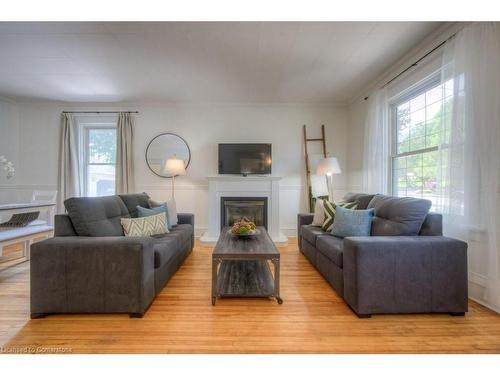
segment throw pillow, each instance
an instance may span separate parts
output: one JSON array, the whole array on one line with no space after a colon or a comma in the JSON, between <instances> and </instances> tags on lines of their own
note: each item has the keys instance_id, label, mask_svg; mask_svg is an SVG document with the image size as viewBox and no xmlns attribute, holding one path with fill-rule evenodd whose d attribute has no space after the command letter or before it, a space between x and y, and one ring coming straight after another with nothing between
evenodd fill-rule
<instances>
[{"instance_id":1,"label":"throw pillow","mask_svg":"<svg viewBox=\"0 0 500 375\"><path fill-rule=\"evenodd\" d=\"M117 196L104 196L102 197L72 197L63 202L76 232L80 236L100 237L107 236L123 236L123 230L120 222L120 218L125 217L131 217L124 202Z\"/></svg>"},{"instance_id":2,"label":"throw pillow","mask_svg":"<svg viewBox=\"0 0 500 375\"><path fill-rule=\"evenodd\" d=\"M316 199L316 200L313 219L312 224L313 226L317 226L321 227L323 224L325 220L324 202L323 199Z\"/></svg>"},{"instance_id":3,"label":"throw pillow","mask_svg":"<svg viewBox=\"0 0 500 375\"><path fill-rule=\"evenodd\" d=\"M167 207L167 217L169 228L170 229L178 224L178 219L177 214L176 203L174 199L171 199L165 202L158 202L150 199L149 202L150 207L153 208L160 206L164 203Z\"/></svg>"},{"instance_id":4,"label":"throw pillow","mask_svg":"<svg viewBox=\"0 0 500 375\"><path fill-rule=\"evenodd\" d=\"M370 202L376 194L353 193L347 193L344 197L344 201L348 202L352 202L356 201L358 204L357 209L367 209Z\"/></svg>"},{"instance_id":5,"label":"throw pillow","mask_svg":"<svg viewBox=\"0 0 500 375\"><path fill-rule=\"evenodd\" d=\"M430 200L407 197L399 197L387 196L378 194L369 203L368 208L374 208L375 216L373 221L372 236L415 236L419 234L420 230L432 204Z\"/></svg>"},{"instance_id":6,"label":"throw pillow","mask_svg":"<svg viewBox=\"0 0 500 375\"><path fill-rule=\"evenodd\" d=\"M324 212L325 218L322 227L324 231L330 232L335 219L336 211L336 207L340 206L348 209L355 210L357 207L357 202L345 202L336 204L336 203L326 200L323 202L324 206Z\"/></svg>"},{"instance_id":7,"label":"throw pillow","mask_svg":"<svg viewBox=\"0 0 500 375\"><path fill-rule=\"evenodd\" d=\"M335 219L332 226L331 234L335 236L343 238L346 237L370 236L372 220L374 213L374 209L358 210L347 209L337 205Z\"/></svg>"},{"instance_id":8,"label":"throw pillow","mask_svg":"<svg viewBox=\"0 0 500 375\"><path fill-rule=\"evenodd\" d=\"M166 232L168 233L171 228L169 228L168 224L167 209L166 204L162 204L162 205L150 209L139 206L136 207L138 217L146 217L151 216L162 213L165 215L166 223Z\"/></svg>"},{"instance_id":9,"label":"throw pillow","mask_svg":"<svg viewBox=\"0 0 500 375\"><path fill-rule=\"evenodd\" d=\"M121 218L121 224L124 230L125 236L142 237L166 233L166 215L162 213L155 215L146 217L138 218Z\"/></svg>"}]
</instances>

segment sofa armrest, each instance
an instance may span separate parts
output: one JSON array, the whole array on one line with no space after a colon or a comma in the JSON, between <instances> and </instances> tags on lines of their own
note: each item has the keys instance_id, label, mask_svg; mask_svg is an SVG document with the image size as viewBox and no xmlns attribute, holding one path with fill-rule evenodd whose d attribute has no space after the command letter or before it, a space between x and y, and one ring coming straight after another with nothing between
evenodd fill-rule
<instances>
[{"instance_id":1,"label":"sofa armrest","mask_svg":"<svg viewBox=\"0 0 500 375\"><path fill-rule=\"evenodd\" d=\"M178 224L191 224L193 228L191 229L193 230L191 238L191 249L195 248L194 247L195 241L194 219L195 220L194 214L186 213L178 213Z\"/></svg>"},{"instance_id":2,"label":"sofa armrest","mask_svg":"<svg viewBox=\"0 0 500 375\"><path fill-rule=\"evenodd\" d=\"M307 225L312 224L313 220L314 214L306 213L299 213L297 216L297 234L298 246L300 250L302 250L301 239L302 239L301 232L301 226L303 225Z\"/></svg>"},{"instance_id":3,"label":"sofa armrest","mask_svg":"<svg viewBox=\"0 0 500 375\"><path fill-rule=\"evenodd\" d=\"M463 241L441 236L375 236L371 237L349 237L344 239L343 260L344 286L344 298L354 311L360 314L385 313L407 313L430 312L462 313L467 311L467 244Z\"/></svg>"},{"instance_id":4,"label":"sofa armrest","mask_svg":"<svg viewBox=\"0 0 500 375\"><path fill-rule=\"evenodd\" d=\"M77 234L72 224L71 220L67 214L56 214L54 217L54 236L56 237L69 236L77 236Z\"/></svg>"},{"instance_id":5,"label":"sofa armrest","mask_svg":"<svg viewBox=\"0 0 500 375\"><path fill-rule=\"evenodd\" d=\"M194 214L186 213L178 213L177 218L178 216L178 224L190 224L194 226Z\"/></svg>"},{"instance_id":6,"label":"sofa armrest","mask_svg":"<svg viewBox=\"0 0 500 375\"><path fill-rule=\"evenodd\" d=\"M142 315L155 296L154 281L154 247L156 240L150 237L65 237L56 237L36 243L31 246L31 314L58 313L98 313L107 312L118 313L123 312Z\"/></svg>"}]
</instances>

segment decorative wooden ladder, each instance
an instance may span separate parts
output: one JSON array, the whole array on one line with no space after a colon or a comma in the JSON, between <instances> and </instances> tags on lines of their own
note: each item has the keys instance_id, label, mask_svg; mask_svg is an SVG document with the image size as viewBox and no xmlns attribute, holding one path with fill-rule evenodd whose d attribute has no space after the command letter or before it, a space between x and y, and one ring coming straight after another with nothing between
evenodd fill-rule
<instances>
[{"instance_id":1,"label":"decorative wooden ladder","mask_svg":"<svg viewBox=\"0 0 500 375\"><path fill-rule=\"evenodd\" d=\"M306 172L307 190L309 205L310 212L313 212L314 208L314 203L312 194L311 173L309 163L308 146L308 142L322 142L323 155L326 159L327 155L326 148L325 129L324 125L321 125L321 138L307 138L306 126L304 123L303 128L304 154L305 160Z\"/></svg>"}]
</instances>

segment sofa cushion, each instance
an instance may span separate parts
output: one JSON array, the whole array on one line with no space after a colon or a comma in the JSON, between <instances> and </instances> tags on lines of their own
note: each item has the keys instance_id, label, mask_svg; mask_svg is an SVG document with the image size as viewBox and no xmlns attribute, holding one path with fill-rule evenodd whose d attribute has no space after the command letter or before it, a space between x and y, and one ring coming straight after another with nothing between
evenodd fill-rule
<instances>
[{"instance_id":1,"label":"sofa cushion","mask_svg":"<svg viewBox=\"0 0 500 375\"><path fill-rule=\"evenodd\" d=\"M104 197L76 197L65 200L64 204L76 232L80 236L102 237L107 236L124 236L123 230L120 222L121 218L131 217L123 201L117 196L106 196Z\"/></svg>"},{"instance_id":2,"label":"sofa cushion","mask_svg":"<svg viewBox=\"0 0 500 375\"><path fill-rule=\"evenodd\" d=\"M158 237L158 242L154 246L154 267L158 268L169 262L177 256L180 249L177 245L177 242L175 238L168 235L163 235L162 237Z\"/></svg>"},{"instance_id":3,"label":"sofa cushion","mask_svg":"<svg viewBox=\"0 0 500 375\"><path fill-rule=\"evenodd\" d=\"M176 238L180 246L184 245L187 241L190 241L193 233L193 226L190 224L179 224L177 225L171 229L171 235L175 238Z\"/></svg>"},{"instance_id":4,"label":"sofa cushion","mask_svg":"<svg viewBox=\"0 0 500 375\"><path fill-rule=\"evenodd\" d=\"M344 201L347 202L357 202L357 209L365 209L369 206L368 205L372 199L375 195L375 194L353 193L352 192L348 193L344 196Z\"/></svg>"},{"instance_id":5,"label":"sofa cushion","mask_svg":"<svg viewBox=\"0 0 500 375\"><path fill-rule=\"evenodd\" d=\"M341 268L343 267L343 239L334 236L328 235L324 235L317 238L316 246L317 250L334 263Z\"/></svg>"},{"instance_id":6,"label":"sofa cushion","mask_svg":"<svg viewBox=\"0 0 500 375\"><path fill-rule=\"evenodd\" d=\"M191 240L193 233L193 226L190 224L179 224L172 228L169 233L153 236L155 238L169 238L173 239L178 247L182 247L186 242Z\"/></svg>"},{"instance_id":7,"label":"sofa cushion","mask_svg":"<svg viewBox=\"0 0 500 375\"><path fill-rule=\"evenodd\" d=\"M150 197L146 193L142 193L130 194L122 194L118 195L124 203L127 208L129 213L132 218L138 217L137 206L146 208L150 208L148 201Z\"/></svg>"},{"instance_id":8,"label":"sofa cushion","mask_svg":"<svg viewBox=\"0 0 500 375\"><path fill-rule=\"evenodd\" d=\"M178 255L185 247L186 242L191 240L193 233L193 226L190 224L178 224L168 233L152 236L159 241L155 246L155 268L158 268L162 266Z\"/></svg>"},{"instance_id":9,"label":"sofa cushion","mask_svg":"<svg viewBox=\"0 0 500 375\"><path fill-rule=\"evenodd\" d=\"M367 208L374 208L374 212L375 216L373 220L371 231L371 236L391 236L418 235L427 214L432 204L429 200L406 197L396 197L381 195L376 195L369 204Z\"/></svg>"},{"instance_id":10,"label":"sofa cushion","mask_svg":"<svg viewBox=\"0 0 500 375\"><path fill-rule=\"evenodd\" d=\"M313 245L316 246L316 241L318 236L323 235L330 234L324 231L323 231L321 227L318 227L310 225L303 225L301 228L301 234L303 238Z\"/></svg>"}]
</instances>

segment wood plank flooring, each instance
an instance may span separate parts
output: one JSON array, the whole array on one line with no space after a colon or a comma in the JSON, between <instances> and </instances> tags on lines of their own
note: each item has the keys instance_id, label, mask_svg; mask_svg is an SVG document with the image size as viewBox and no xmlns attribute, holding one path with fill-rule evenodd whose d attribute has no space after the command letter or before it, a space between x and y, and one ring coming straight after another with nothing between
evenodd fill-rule
<instances>
[{"instance_id":1,"label":"wood plank flooring","mask_svg":"<svg viewBox=\"0 0 500 375\"><path fill-rule=\"evenodd\" d=\"M11 348L32 347L54 347L70 349L72 353L500 353L500 316L470 300L468 314L464 317L434 314L374 316L370 319L358 319L343 301L299 252L296 243L292 243L281 249L281 294L285 302L279 306L274 300L260 299L220 299L215 306L211 306L210 291L211 270L210 263L211 249L198 246L179 271L155 300L143 319L132 319L125 315L56 315L37 320L29 320L29 266L27 262L0 270L0 346Z\"/></svg>"}]
</instances>

